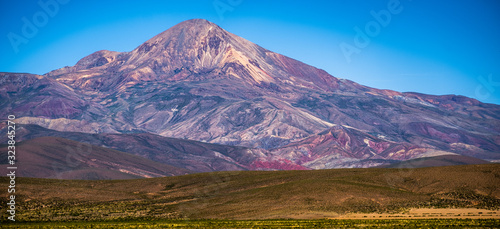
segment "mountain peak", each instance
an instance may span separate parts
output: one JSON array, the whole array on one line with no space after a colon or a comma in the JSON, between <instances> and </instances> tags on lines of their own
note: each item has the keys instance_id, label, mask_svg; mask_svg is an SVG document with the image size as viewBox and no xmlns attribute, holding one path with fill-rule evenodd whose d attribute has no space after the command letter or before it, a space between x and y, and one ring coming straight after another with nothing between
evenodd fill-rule
<instances>
[{"instance_id":1,"label":"mountain peak","mask_svg":"<svg viewBox=\"0 0 500 229\"><path fill-rule=\"evenodd\" d=\"M337 79L323 71L298 61L265 49L245 39L226 31L217 25L204 19L191 19L180 23L157 35L142 44L130 52L124 53L101 51L92 54L78 62L74 67L54 71L49 75L60 75L73 72L64 76L69 84L77 83L79 85L94 85L102 90L120 87L129 82L158 81L200 81L218 79L232 79L247 85L256 85L267 88L288 88L289 85L326 90L338 89ZM119 77L108 77L109 83L100 83L103 79L96 79L108 72L116 72ZM89 72L77 72L83 69L92 70Z\"/></svg>"},{"instance_id":2,"label":"mountain peak","mask_svg":"<svg viewBox=\"0 0 500 229\"><path fill-rule=\"evenodd\" d=\"M215 52L213 57L225 50L219 50L221 47L221 43L228 42L229 33L224 30L215 24L204 19L192 19L190 20L184 21L174 26L150 39L131 52L132 56L128 62L136 64L139 62L150 61L153 59L162 59L166 58L171 60L180 58L185 60L188 55L192 60L196 55L200 54L199 48L206 52L208 48L212 48ZM211 47L206 47L207 44Z\"/></svg>"},{"instance_id":3,"label":"mountain peak","mask_svg":"<svg viewBox=\"0 0 500 229\"><path fill-rule=\"evenodd\" d=\"M179 39L183 40L191 38L202 38L199 36L206 36L208 32L214 33L229 33L217 25L207 20L203 19L191 19L179 23L159 34L145 42L148 43L163 41L169 41L173 36Z\"/></svg>"},{"instance_id":4,"label":"mountain peak","mask_svg":"<svg viewBox=\"0 0 500 229\"><path fill-rule=\"evenodd\" d=\"M171 35L180 35L184 34L195 35L202 35L207 32L213 30L219 32L227 33L227 32L214 23L204 19L191 19L179 23L170 28L154 37L152 39L159 37L167 37Z\"/></svg>"},{"instance_id":5,"label":"mountain peak","mask_svg":"<svg viewBox=\"0 0 500 229\"><path fill-rule=\"evenodd\" d=\"M188 27L205 26L215 26L219 27L216 24L209 21L205 19L190 19L179 23L172 27L172 28L177 27Z\"/></svg>"},{"instance_id":6,"label":"mountain peak","mask_svg":"<svg viewBox=\"0 0 500 229\"><path fill-rule=\"evenodd\" d=\"M265 64L265 54L266 50L258 46L253 43L226 31L215 24L204 19L192 19L180 23L161 33L147 41L132 51L126 63L136 68L140 66L148 67L143 71L154 72L175 80L181 80L195 77L195 80L201 80L206 77L210 78L217 77L233 77L241 79L250 79L253 83L266 82L271 82L270 77L263 68Z\"/></svg>"}]
</instances>

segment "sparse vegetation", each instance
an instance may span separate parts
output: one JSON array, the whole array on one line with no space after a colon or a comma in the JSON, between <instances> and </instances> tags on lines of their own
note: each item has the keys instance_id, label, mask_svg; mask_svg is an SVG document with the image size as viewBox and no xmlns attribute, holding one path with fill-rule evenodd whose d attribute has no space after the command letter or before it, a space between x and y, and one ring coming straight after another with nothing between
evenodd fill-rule
<instances>
[{"instance_id":1,"label":"sparse vegetation","mask_svg":"<svg viewBox=\"0 0 500 229\"><path fill-rule=\"evenodd\" d=\"M284 228L350 228L357 227L380 228L450 228L450 226L456 227L479 228L493 228L500 225L500 219L422 219L362 220L353 220L349 219L335 220L307 220L285 219L279 219L275 220L158 220L154 221L146 220L126 220L99 222L48 222L26 223L18 223L2 225L3 228L17 228L21 227L26 229L35 228L209 228Z\"/></svg>"},{"instance_id":2,"label":"sparse vegetation","mask_svg":"<svg viewBox=\"0 0 500 229\"><path fill-rule=\"evenodd\" d=\"M215 219L211 221L194 221L200 223L231 223L232 227L239 227L246 222L250 222L253 228L259 222L282 222L280 221L265 221L267 219L314 219L335 218L346 214L359 213L399 214L415 208L478 208L485 209L482 215L491 216L500 209L500 165L496 164L474 165L426 168L413 169L402 174L400 169L346 169L303 171L243 171L204 173L181 176L145 179L98 181L40 179L30 178L18 178L19 190L16 196L17 212L16 220L20 222L68 222L67 226L71 228L71 222L85 222L104 221L112 223L141 223L142 221L163 223L167 224L179 219ZM397 182L387 182L386 176L402 176ZM2 193L0 204L2 210L6 205L6 194ZM290 222L318 223L334 222L338 221L291 221ZM5 211L0 210L0 219L5 222L7 218ZM0 181L0 186L6 186L8 180L4 176ZM441 215L433 214L421 214L422 219ZM226 221L221 219L233 220L265 220L261 221ZM466 217L478 216L478 213L459 216ZM413 225L413 221L389 221L398 223L407 222ZM343 221L350 226L355 221ZM186 227L185 221L179 221ZM104 228L112 226L102 224Z\"/></svg>"}]
</instances>

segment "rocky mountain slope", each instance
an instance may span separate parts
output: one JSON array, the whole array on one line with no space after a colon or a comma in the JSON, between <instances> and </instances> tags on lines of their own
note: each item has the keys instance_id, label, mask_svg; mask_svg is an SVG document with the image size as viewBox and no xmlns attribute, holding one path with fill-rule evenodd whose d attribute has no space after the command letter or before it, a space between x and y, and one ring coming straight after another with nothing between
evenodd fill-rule
<instances>
[{"instance_id":1,"label":"rocky mountain slope","mask_svg":"<svg viewBox=\"0 0 500 229\"><path fill-rule=\"evenodd\" d=\"M92 133L147 133L170 137L268 150L269 155L255 160L263 166L279 161L311 168L364 167L379 165L391 160L407 160L424 156L456 154L491 160L500 160L500 105L486 104L467 97L452 95L437 96L414 93L403 93L366 87L345 79L339 79L322 70L265 49L231 33L204 19L193 19L179 24L152 38L130 52L98 51L80 60L76 65L51 71L43 76L26 74L0 73L0 115L16 114L18 123L39 125L53 130Z\"/></svg>"},{"instance_id":2,"label":"rocky mountain slope","mask_svg":"<svg viewBox=\"0 0 500 229\"><path fill-rule=\"evenodd\" d=\"M75 142L71 147L65 147L70 151L82 150L86 154L92 153L96 148L99 152L102 147L138 156L173 167L185 169L185 171L200 172L247 170L261 170L306 169L306 168L286 160L280 160L282 157L275 157L267 151L262 149L254 149L238 146L231 146L206 143L190 140L170 138L148 133L122 134L103 133L97 134L90 134L78 132L62 132L48 129L35 125L17 125L16 136L16 140L23 144L17 146L18 150L23 156L27 157L24 152L26 151L24 142L37 142L45 137L55 138ZM0 141L8 141L5 129L0 132ZM115 160L111 157L107 158L114 163L121 160L119 154ZM37 169L22 165L28 170L35 170ZM39 154L47 154L45 150L41 149ZM84 163L89 161L88 158L80 160ZM31 143L30 146L35 145Z\"/></svg>"}]
</instances>

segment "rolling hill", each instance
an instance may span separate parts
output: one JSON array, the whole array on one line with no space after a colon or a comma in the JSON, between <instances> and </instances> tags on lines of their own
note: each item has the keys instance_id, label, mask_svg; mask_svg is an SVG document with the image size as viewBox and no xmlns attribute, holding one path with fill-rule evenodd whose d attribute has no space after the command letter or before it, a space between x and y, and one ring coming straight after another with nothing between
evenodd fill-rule
<instances>
[{"instance_id":1,"label":"rolling hill","mask_svg":"<svg viewBox=\"0 0 500 229\"><path fill-rule=\"evenodd\" d=\"M24 221L47 221L90 220L179 218L196 219L208 218L225 219L266 219L338 217L349 212L381 212L392 213L404 211L413 208L475 208L495 210L500 209L500 164L486 164L482 165L450 166L426 168L402 169L373 168L365 169L334 169L299 171L235 171L202 173L170 177L126 180L104 181L63 180L49 179L18 178L19 187L16 199L20 210L16 219ZM2 192L0 200L1 206L6 206L6 193ZM0 185L7 186L7 177L1 177Z\"/></svg>"},{"instance_id":2,"label":"rolling hill","mask_svg":"<svg viewBox=\"0 0 500 229\"><path fill-rule=\"evenodd\" d=\"M157 177L181 175L192 173L192 171L164 164L126 153L111 149L83 143L57 137L42 137L24 141L16 146L16 175L23 177L54 178L67 179L99 180L116 179L125 179ZM1 168L0 172L7 174L7 156L0 159ZM3 152L7 152L7 145L0 147Z\"/></svg>"}]
</instances>

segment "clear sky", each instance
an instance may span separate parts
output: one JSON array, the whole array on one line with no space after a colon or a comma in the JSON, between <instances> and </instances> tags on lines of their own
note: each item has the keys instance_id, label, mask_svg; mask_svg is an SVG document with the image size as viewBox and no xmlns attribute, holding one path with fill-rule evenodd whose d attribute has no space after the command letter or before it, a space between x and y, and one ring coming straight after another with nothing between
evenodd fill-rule
<instances>
[{"instance_id":1,"label":"clear sky","mask_svg":"<svg viewBox=\"0 0 500 229\"><path fill-rule=\"evenodd\" d=\"M349 79L368 86L405 92L410 91L432 94L457 94L475 98L484 102L500 104L500 0L372 0L287 1L233 0L176 1L166 0L122 1L68 0L15 1L0 0L0 71L44 74L51 70L72 65L85 56L99 50L130 51L153 36L184 20L195 18L204 18L217 24L228 31L245 38L263 47L325 70L336 77Z\"/></svg>"}]
</instances>

